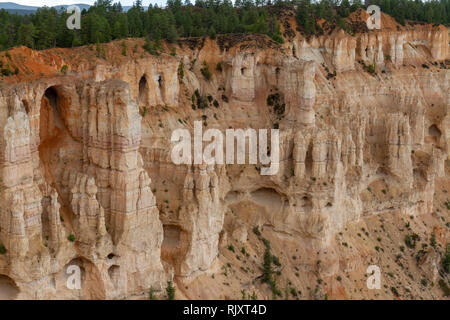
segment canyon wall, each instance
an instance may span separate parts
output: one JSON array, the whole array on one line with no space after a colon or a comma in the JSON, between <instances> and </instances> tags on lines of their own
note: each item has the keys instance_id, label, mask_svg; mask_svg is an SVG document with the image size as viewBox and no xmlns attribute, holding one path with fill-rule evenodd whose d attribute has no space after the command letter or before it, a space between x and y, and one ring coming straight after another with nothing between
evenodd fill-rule
<instances>
[{"instance_id":1,"label":"canyon wall","mask_svg":"<svg viewBox=\"0 0 450 320\"><path fill-rule=\"evenodd\" d=\"M346 34L342 31L306 39L298 33L280 46L264 36L220 36L216 39L181 39L175 45L176 55L153 56L141 50L131 52L134 44L141 44L142 40L126 40L129 56L122 56L120 42L105 44L106 59L98 58L89 48L57 49L37 52L24 48L10 50L14 60L24 56L36 67L3 82L0 87L0 120L3 130L0 135L0 241L7 251L0 255L0 276L8 280L16 299L66 298L95 299L129 298L147 293L150 287L160 291L173 276L187 283L220 265L219 250L231 240L245 243L254 228L269 229L276 235L289 239L306 252L323 252L333 248L335 236L349 224L368 216L389 212L417 216L432 212L436 177L447 177L450 136L450 85L448 31L445 27L424 25L407 29ZM203 129L214 128L224 132L229 128L280 129L280 168L274 176L262 176L260 165L175 165L171 160L171 133L180 127L192 131L195 120L202 121ZM82 275L81 289L67 289L67 267L77 265ZM334 275L340 267L336 260L324 259L321 269ZM212 72L210 80L203 77L201 69L206 67ZM305 255L303 264L309 268L316 264ZM64 64L68 66L68 74L59 72ZM367 71L374 64L374 72Z\"/></svg>"}]
</instances>

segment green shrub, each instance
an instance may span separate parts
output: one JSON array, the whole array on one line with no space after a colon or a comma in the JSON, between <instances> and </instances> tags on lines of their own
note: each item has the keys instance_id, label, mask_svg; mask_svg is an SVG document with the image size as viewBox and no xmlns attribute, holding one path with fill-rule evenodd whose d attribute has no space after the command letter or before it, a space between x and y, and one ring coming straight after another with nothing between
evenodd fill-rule
<instances>
[{"instance_id":1,"label":"green shrub","mask_svg":"<svg viewBox=\"0 0 450 320\"><path fill-rule=\"evenodd\" d=\"M395 287L391 287L391 291L397 298L399 295L399 294L396 288Z\"/></svg>"},{"instance_id":2,"label":"green shrub","mask_svg":"<svg viewBox=\"0 0 450 320\"><path fill-rule=\"evenodd\" d=\"M147 108L148 107L144 106L141 114L143 118L144 116L145 118L145 116L147 112Z\"/></svg>"},{"instance_id":3,"label":"green shrub","mask_svg":"<svg viewBox=\"0 0 450 320\"><path fill-rule=\"evenodd\" d=\"M444 280L440 279L438 283L441 289L442 290L445 297L450 296L450 289L448 285L446 284Z\"/></svg>"},{"instance_id":4,"label":"green shrub","mask_svg":"<svg viewBox=\"0 0 450 320\"><path fill-rule=\"evenodd\" d=\"M61 68L60 72L63 74L67 74L68 68L68 66L67 65L63 65Z\"/></svg>"},{"instance_id":5,"label":"green shrub","mask_svg":"<svg viewBox=\"0 0 450 320\"><path fill-rule=\"evenodd\" d=\"M152 55L159 56L160 54L158 50L160 49L160 45L159 42L152 41L148 39L146 39L146 41L144 45L143 44L143 49Z\"/></svg>"},{"instance_id":6,"label":"green shrub","mask_svg":"<svg viewBox=\"0 0 450 320\"><path fill-rule=\"evenodd\" d=\"M234 246L230 244L228 247L228 250L232 251L234 253L235 252L234 247Z\"/></svg>"},{"instance_id":7,"label":"green shrub","mask_svg":"<svg viewBox=\"0 0 450 320\"><path fill-rule=\"evenodd\" d=\"M278 258L271 254L271 250L270 243L268 240L263 238L262 240L266 248L265 251L263 261L263 282L268 283L271 288L274 299L277 296L281 296L281 291L277 288L276 283L273 277L273 272L272 264L276 264L274 260L274 256L276 258L276 262L280 265Z\"/></svg>"},{"instance_id":8,"label":"green shrub","mask_svg":"<svg viewBox=\"0 0 450 320\"><path fill-rule=\"evenodd\" d=\"M435 248L436 246L436 236L434 232L431 235L430 239L430 243L431 247Z\"/></svg>"},{"instance_id":9,"label":"green shrub","mask_svg":"<svg viewBox=\"0 0 450 320\"><path fill-rule=\"evenodd\" d=\"M149 299L152 300L157 300L157 297L155 295L155 291L152 286L149 291Z\"/></svg>"},{"instance_id":10,"label":"green shrub","mask_svg":"<svg viewBox=\"0 0 450 320\"><path fill-rule=\"evenodd\" d=\"M7 68L1 69L1 74L5 76L9 76L13 74L13 73L9 65L8 63Z\"/></svg>"},{"instance_id":11,"label":"green shrub","mask_svg":"<svg viewBox=\"0 0 450 320\"><path fill-rule=\"evenodd\" d=\"M205 79L209 81L210 80L212 76L208 66L205 61L204 63L203 61L203 65L201 69L200 70Z\"/></svg>"},{"instance_id":12,"label":"green shrub","mask_svg":"<svg viewBox=\"0 0 450 320\"><path fill-rule=\"evenodd\" d=\"M442 260L442 264L443 268L446 273L450 273L450 244L447 244L446 252Z\"/></svg>"},{"instance_id":13,"label":"green shrub","mask_svg":"<svg viewBox=\"0 0 450 320\"><path fill-rule=\"evenodd\" d=\"M2 244L0 244L0 254L5 254L7 250L6 249L4 245Z\"/></svg>"},{"instance_id":14,"label":"green shrub","mask_svg":"<svg viewBox=\"0 0 450 320\"><path fill-rule=\"evenodd\" d=\"M371 65L367 66L367 71L372 74L375 74L376 72L376 68L375 64L369 64Z\"/></svg>"},{"instance_id":15,"label":"green shrub","mask_svg":"<svg viewBox=\"0 0 450 320\"><path fill-rule=\"evenodd\" d=\"M274 255L272 256L273 264L279 267L281 266L281 264L278 257Z\"/></svg>"},{"instance_id":16,"label":"green shrub","mask_svg":"<svg viewBox=\"0 0 450 320\"><path fill-rule=\"evenodd\" d=\"M72 242L76 241L75 240L75 235L74 234L70 234L67 239Z\"/></svg>"},{"instance_id":17,"label":"green shrub","mask_svg":"<svg viewBox=\"0 0 450 320\"><path fill-rule=\"evenodd\" d=\"M175 287L174 289L172 281L168 281L167 283L166 292L168 301L169 300L174 300L175 298Z\"/></svg>"},{"instance_id":18,"label":"green shrub","mask_svg":"<svg viewBox=\"0 0 450 320\"><path fill-rule=\"evenodd\" d=\"M297 292L295 288L290 288L290 292L293 297L297 297L298 296Z\"/></svg>"},{"instance_id":19,"label":"green shrub","mask_svg":"<svg viewBox=\"0 0 450 320\"><path fill-rule=\"evenodd\" d=\"M216 39L216 32L214 28L214 27L211 26L211 27L208 32L209 34L209 36L212 40Z\"/></svg>"},{"instance_id":20,"label":"green shrub","mask_svg":"<svg viewBox=\"0 0 450 320\"><path fill-rule=\"evenodd\" d=\"M408 248L415 248L416 244L416 242L420 240L419 236L416 234L409 234L405 236L405 243Z\"/></svg>"}]
</instances>

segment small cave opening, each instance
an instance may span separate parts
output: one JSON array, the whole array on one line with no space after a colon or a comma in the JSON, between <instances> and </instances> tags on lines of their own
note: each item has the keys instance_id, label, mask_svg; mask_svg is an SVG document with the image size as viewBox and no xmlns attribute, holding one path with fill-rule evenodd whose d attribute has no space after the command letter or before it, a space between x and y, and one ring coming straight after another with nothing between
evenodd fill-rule
<instances>
[{"instance_id":1,"label":"small cave opening","mask_svg":"<svg viewBox=\"0 0 450 320\"><path fill-rule=\"evenodd\" d=\"M77 256L64 266L57 281L58 282L64 284L70 283L73 287L69 290L74 297L86 299L106 299L105 291L103 287L99 287L99 284L103 283L102 277L99 269L93 262L84 257Z\"/></svg>"},{"instance_id":2,"label":"small cave opening","mask_svg":"<svg viewBox=\"0 0 450 320\"><path fill-rule=\"evenodd\" d=\"M17 285L13 279L5 275L0 275L0 300L12 300L16 299L20 291Z\"/></svg>"},{"instance_id":3,"label":"small cave opening","mask_svg":"<svg viewBox=\"0 0 450 320\"><path fill-rule=\"evenodd\" d=\"M433 140L436 145L439 141L441 137L441 130L434 124L428 128L428 133L429 135Z\"/></svg>"},{"instance_id":4,"label":"small cave opening","mask_svg":"<svg viewBox=\"0 0 450 320\"><path fill-rule=\"evenodd\" d=\"M302 205L301 207L306 211L310 211L312 208L312 200L310 196L308 195L304 195L302 198Z\"/></svg>"},{"instance_id":5,"label":"small cave opening","mask_svg":"<svg viewBox=\"0 0 450 320\"><path fill-rule=\"evenodd\" d=\"M187 245L189 244L185 241L186 236L185 232L179 225L171 224L166 224L168 225L163 225L164 237L161 249L161 259L165 261L174 265L183 258L187 250Z\"/></svg>"},{"instance_id":6,"label":"small cave opening","mask_svg":"<svg viewBox=\"0 0 450 320\"><path fill-rule=\"evenodd\" d=\"M432 124L428 129L429 140L430 138L432 143L433 142L436 145L438 145L441 138L442 133L441 130L439 130L438 126L434 124Z\"/></svg>"},{"instance_id":7,"label":"small cave opening","mask_svg":"<svg viewBox=\"0 0 450 320\"><path fill-rule=\"evenodd\" d=\"M163 85L163 79L162 75L159 75L158 78L158 85L159 89L162 89Z\"/></svg>"},{"instance_id":8,"label":"small cave opening","mask_svg":"<svg viewBox=\"0 0 450 320\"><path fill-rule=\"evenodd\" d=\"M242 67L241 70L241 75L244 75L245 77L246 73L246 69L248 68Z\"/></svg>"},{"instance_id":9,"label":"small cave opening","mask_svg":"<svg viewBox=\"0 0 450 320\"><path fill-rule=\"evenodd\" d=\"M378 175L389 175L389 171L384 167L381 166L377 168L376 173Z\"/></svg>"},{"instance_id":10,"label":"small cave opening","mask_svg":"<svg viewBox=\"0 0 450 320\"><path fill-rule=\"evenodd\" d=\"M51 139L57 136L65 127L64 121L61 116L62 107L64 98L59 92L60 90L55 85L46 89L43 95L41 100L40 115L40 132L39 130L41 144L46 141Z\"/></svg>"},{"instance_id":11,"label":"small cave opening","mask_svg":"<svg viewBox=\"0 0 450 320\"><path fill-rule=\"evenodd\" d=\"M45 90L41 98L41 102L39 112L39 157L44 169L44 176L48 184L53 185L54 181L54 166L57 155L57 150L67 145L66 138L70 137L64 118L65 113L70 106L70 97L65 92L65 90L62 86L58 85L56 86L51 86Z\"/></svg>"},{"instance_id":12,"label":"small cave opening","mask_svg":"<svg viewBox=\"0 0 450 320\"><path fill-rule=\"evenodd\" d=\"M147 80L146 75L144 75L140 78L139 83L139 89L138 102L139 106L147 106L148 104L149 92L149 88Z\"/></svg>"},{"instance_id":13,"label":"small cave opening","mask_svg":"<svg viewBox=\"0 0 450 320\"><path fill-rule=\"evenodd\" d=\"M280 69L278 66L275 70L275 72L277 80L279 79L280 73Z\"/></svg>"},{"instance_id":14,"label":"small cave opening","mask_svg":"<svg viewBox=\"0 0 450 320\"><path fill-rule=\"evenodd\" d=\"M282 206L284 201L284 197L273 188L267 187L263 187L251 192L251 198L254 202L259 204L265 207L273 209L275 211L279 210Z\"/></svg>"},{"instance_id":15,"label":"small cave opening","mask_svg":"<svg viewBox=\"0 0 450 320\"><path fill-rule=\"evenodd\" d=\"M108 269L108 274L112 282L116 288L118 287L120 275L120 267L117 265L111 265Z\"/></svg>"},{"instance_id":16,"label":"small cave opening","mask_svg":"<svg viewBox=\"0 0 450 320\"><path fill-rule=\"evenodd\" d=\"M107 258L111 260L112 259L116 256L112 253L111 253L109 254L108 254Z\"/></svg>"}]
</instances>

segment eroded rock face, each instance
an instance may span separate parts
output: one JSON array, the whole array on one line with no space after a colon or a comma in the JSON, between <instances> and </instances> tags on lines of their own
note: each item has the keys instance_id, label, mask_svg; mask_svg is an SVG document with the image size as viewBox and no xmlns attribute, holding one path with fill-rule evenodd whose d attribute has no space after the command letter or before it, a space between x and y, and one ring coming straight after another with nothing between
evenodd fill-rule
<instances>
[{"instance_id":1,"label":"eroded rock face","mask_svg":"<svg viewBox=\"0 0 450 320\"><path fill-rule=\"evenodd\" d=\"M0 121L4 128L0 135L0 241L7 250L0 257L0 273L17 286L17 298L127 298L146 293L150 288L161 289L172 276L187 283L214 269L220 263L219 250L232 240L245 246L254 227L270 228L274 235L293 242L304 251L303 266L305 270L330 276L353 267L339 260L334 242L336 234L350 224L368 216L385 212L418 215L432 212L435 177L447 177L446 164L449 153L449 69L444 60L449 58L447 31L443 26L432 29L362 33L353 37L342 32L307 40L298 35L279 48L265 39L247 37L242 45L232 45L225 49L211 39L196 48L179 41L176 57L164 54L159 57L141 54L133 58L120 57L121 61L73 64L70 75L47 76L35 81L18 81L0 87ZM203 120L203 128L280 129L280 169L274 176L261 176L259 165L175 165L170 158L172 131L179 128L192 129L194 120ZM66 286L68 266L78 266L82 275L82 289L71 290ZM322 265L306 258L311 252L331 252L332 258L320 258ZM206 80L199 70L207 65L212 70L212 79ZM376 65L377 74L371 74L364 69L371 64ZM439 62L422 68L427 61Z\"/></svg>"},{"instance_id":2,"label":"eroded rock face","mask_svg":"<svg viewBox=\"0 0 450 320\"><path fill-rule=\"evenodd\" d=\"M34 123L30 121L30 116L20 110L6 120L4 157L6 174L3 179L4 201L9 203L2 213L2 241L5 245L10 267L5 272L12 277L21 289L21 282L35 281L44 277L53 277L53 282L64 281L57 278L56 273L66 273L64 266L71 260L80 260L86 273L93 272L96 277L86 276L86 286L97 287L94 294L78 293L65 290L61 297L76 297L107 298L124 297L142 292L152 286L156 288L164 282L165 277L160 258L160 249L162 241L162 227L150 187L150 179L143 167L142 159L138 151L141 133L138 107L130 98L128 85L123 81L111 80L98 83L88 81L64 85L60 82L46 90L39 105L33 106L29 113L41 113L47 120ZM45 293L38 288L30 288L26 287L20 294L21 298L37 298L58 297L58 289ZM38 255L44 263L36 265L32 257ZM37 140L38 148L32 148L32 140ZM55 283L53 287L65 286L65 283ZM57 265L56 269L50 270L49 265ZM38 123L47 125L40 129Z\"/></svg>"}]
</instances>

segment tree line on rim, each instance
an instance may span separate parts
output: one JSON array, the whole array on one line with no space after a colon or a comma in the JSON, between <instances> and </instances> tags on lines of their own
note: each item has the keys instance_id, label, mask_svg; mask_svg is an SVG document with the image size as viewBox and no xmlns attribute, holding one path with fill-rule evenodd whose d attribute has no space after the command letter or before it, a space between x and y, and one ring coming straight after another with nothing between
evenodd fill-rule
<instances>
[{"instance_id":1,"label":"tree line on rim","mask_svg":"<svg viewBox=\"0 0 450 320\"><path fill-rule=\"evenodd\" d=\"M450 24L450 0L434 0L430 1L414 0L369 0L363 5L360 0L267 0L237 0L233 3L229 0L198 0L193 4L188 0L168 0L165 7L150 4L146 11L141 0L136 0L132 8L124 12L121 5L110 0L98 0L88 10L84 9L81 14L81 30L70 30L65 26L69 15L65 10L44 7L28 15L17 15L0 9L0 50L5 50L14 46L23 45L37 50L55 47L71 47L89 44L97 44L130 37L145 37L147 41L147 49L156 53L162 39L173 42L180 37L200 37L209 36L214 39L217 34L257 33L267 35L277 42L282 43L283 39L280 30L279 12L284 8L296 8L296 18L299 30L308 36L322 31L316 22L321 18L333 25L337 25L350 33L350 28L344 20L353 11L371 4L380 5L381 11L395 17L400 24L405 24L405 20L413 20L439 24Z\"/></svg>"}]
</instances>

